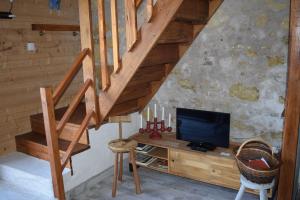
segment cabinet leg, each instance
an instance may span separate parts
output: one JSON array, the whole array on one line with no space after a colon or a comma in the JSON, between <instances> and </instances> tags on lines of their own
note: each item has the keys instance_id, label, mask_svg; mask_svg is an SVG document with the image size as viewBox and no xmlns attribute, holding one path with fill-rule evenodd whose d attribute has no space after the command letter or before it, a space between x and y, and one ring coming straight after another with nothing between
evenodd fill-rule
<instances>
[{"instance_id":1,"label":"cabinet leg","mask_svg":"<svg viewBox=\"0 0 300 200\"><path fill-rule=\"evenodd\" d=\"M239 191L235 199L236 200L241 200L243 195L245 191L245 187L242 183L239 190Z\"/></svg>"}]
</instances>

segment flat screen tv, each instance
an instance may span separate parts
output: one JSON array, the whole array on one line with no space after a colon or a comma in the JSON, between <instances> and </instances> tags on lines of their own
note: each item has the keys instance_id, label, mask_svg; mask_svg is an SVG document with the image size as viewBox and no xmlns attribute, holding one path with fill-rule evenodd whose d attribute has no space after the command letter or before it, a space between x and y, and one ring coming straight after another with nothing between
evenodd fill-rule
<instances>
[{"instance_id":1,"label":"flat screen tv","mask_svg":"<svg viewBox=\"0 0 300 200\"><path fill-rule=\"evenodd\" d=\"M218 147L222 147L229 148L230 124L230 114L226 113L215 112L199 110L188 109L180 108L176 108L176 135L177 139L191 142L196 144L199 143L209 143L214 145Z\"/></svg>"}]
</instances>

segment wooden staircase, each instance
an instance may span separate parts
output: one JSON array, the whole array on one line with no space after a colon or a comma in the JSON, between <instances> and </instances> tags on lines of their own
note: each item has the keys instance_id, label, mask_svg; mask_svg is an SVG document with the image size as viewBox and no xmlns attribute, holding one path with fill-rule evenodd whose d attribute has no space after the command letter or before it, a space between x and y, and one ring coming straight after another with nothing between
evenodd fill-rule
<instances>
[{"instance_id":1,"label":"wooden staircase","mask_svg":"<svg viewBox=\"0 0 300 200\"><path fill-rule=\"evenodd\" d=\"M113 72L110 73L107 56L106 25L104 0L98 0L99 38L101 71L99 75L95 73L93 34L91 18L91 0L79 0L80 25L82 50L64 79L53 92L51 88L41 88L41 99L44 112L30 117L32 132L16 137L17 150L42 159L50 161L55 196L61 200L65 199L63 183L61 173L64 167L72 167L71 157L90 148L88 134L88 128L92 126L97 128L111 116L123 115L143 110L158 90L168 75L221 4L223 0L159 0L154 4L154 0L125 0L125 14L126 44L127 51L120 57L119 52L119 41L117 0L111 0L111 12L113 55ZM81 67L83 68L84 83L68 107L56 109L55 106ZM137 10L145 2L146 20L138 31L137 27ZM101 84L98 94L96 87L96 78Z\"/></svg>"},{"instance_id":2,"label":"wooden staircase","mask_svg":"<svg viewBox=\"0 0 300 200\"><path fill-rule=\"evenodd\" d=\"M43 160L49 160L48 155L46 136L45 131L43 114L41 113L30 116L30 120L31 126L32 131L28 133L22 135L16 136L16 145L17 151L25 153ZM76 130L78 130L86 112L85 110L85 106L82 102L76 110L74 114L66 125L65 128L61 134L58 142L60 153L60 157L63 157L67 150L71 142L74 138ZM90 147L89 142L88 129L86 129L79 141L72 152L72 155L75 155L89 149ZM58 122L62 119L63 115L67 109L67 107L63 107L55 110L55 117ZM71 169L71 174L73 174L72 163L71 157L68 163L67 167Z\"/></svg>"}]
</instances>

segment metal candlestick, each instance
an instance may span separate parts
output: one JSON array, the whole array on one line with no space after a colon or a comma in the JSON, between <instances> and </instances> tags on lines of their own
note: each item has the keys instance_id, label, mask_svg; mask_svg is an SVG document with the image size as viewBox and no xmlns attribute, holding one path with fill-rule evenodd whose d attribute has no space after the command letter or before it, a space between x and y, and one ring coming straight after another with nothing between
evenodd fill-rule
<instances>
[{"instance_id":1,"label":"metal candlestick","mask_svg":"<svg viewBox=\"0 0 300 200\"><path fill-rule=\"evenodd\" d=\"M164 120L158 121L157 117L155 117L153 122L149 121L146 122L146 128L141 128L139 129L139 133L147 133L151 134L148 136L152 139L161 139L162 137L161 133L167 131L167 132L171 132L172 131L172 127L165 127L165 123ZM157 126L161 125L160 126L160 127Z\"/></svg>"}]
</instances>

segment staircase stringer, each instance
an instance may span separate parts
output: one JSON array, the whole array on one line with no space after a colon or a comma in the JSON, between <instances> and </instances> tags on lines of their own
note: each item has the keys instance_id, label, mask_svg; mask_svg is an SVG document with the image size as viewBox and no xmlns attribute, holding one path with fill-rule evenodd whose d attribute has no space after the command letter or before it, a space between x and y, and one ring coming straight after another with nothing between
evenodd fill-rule
<instances>
[{"instance_id":1,"label":"staircase stringer","mask_svg":"<svg viewBox=\"0 0 300 200\"><path fill-rule=\"evenodd\" d=\"M99 96L100 114L100 120L103 121L107 116L113 107L123 91L129 82L148 54L154 46L177 12L177 11L184 0L158 0L154 7L153 12L155 15L151 21L151 23L144 23L142 26L140 31L141 39L133 50L126 52L122 58L122 65L123 67L118 74L113 74L111 77L111 86L106 92L102 91Z\"/></svg>"}]
</instances>

